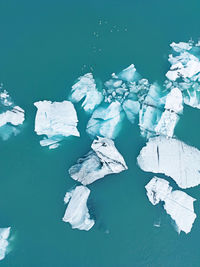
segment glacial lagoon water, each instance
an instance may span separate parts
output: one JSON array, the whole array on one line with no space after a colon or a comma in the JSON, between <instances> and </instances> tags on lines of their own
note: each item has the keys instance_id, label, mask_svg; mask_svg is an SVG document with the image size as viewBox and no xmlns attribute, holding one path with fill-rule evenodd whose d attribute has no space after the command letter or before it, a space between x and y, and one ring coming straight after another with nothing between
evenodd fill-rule
<instances>
[{"instance_id":1,"label":"glacial lagoon water","mask_svg":"<svg viewBox=\"0 0 200 267\"><path fill-rule=\"evenodd\" d=\"M192 37L195 41L200 37L199 26L200 3L194 0L174 1L108 1L55 1L4 1L0 2L0 31L1 35L0 52L0 79L16 103L26 111L26 119L20 134L5 141L0 141L1 156L0 201L0 227L12 226L10 252L0 264L4 267L42 266L53 267L119 267L123 266L178 267L198 267L200 260L199 248L200 228L199 187L184 190L197 200L194 205L197 218L190 233L178 235L170 218L165 212L161 205L152 206L146 195L145 186L154 175L141 171L136 163L136 158L146 141L140 136L138 124L132 125L125 119L122 129L114 144L123 156L129 169L124 172L106 177L88 186L91 191L88 205L91 213L96 222L93 228L88 232L71 229L70 225L62 221L65 209L63 197L77 183L69 177L68 169L82 156L89 151L92 141L85 132L86 125L89 118L78 105L76 105L79 121L78 129L82 137L68 137L60 147L52 151L39 145L40 137L33 132L36 109L32 103L42 100L61 101L66 100L72 86L77 77L91 71L100 80L104 81L109 79L111 73L117 72L134 62L139 73L150 81L163 82L165 74L169 67L167 60L171 42L187 41ZM175 130L175 135L181 140L200 149L199 110L184 106L183 114ZM167 179L173 187L178 188L171 179Z\"/></svg>"}]
</instances>

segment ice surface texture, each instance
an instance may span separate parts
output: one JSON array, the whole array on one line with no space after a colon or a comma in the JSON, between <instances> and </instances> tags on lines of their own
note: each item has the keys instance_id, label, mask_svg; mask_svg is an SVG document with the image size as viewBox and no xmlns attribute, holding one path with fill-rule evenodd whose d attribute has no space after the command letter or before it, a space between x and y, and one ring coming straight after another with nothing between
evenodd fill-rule
<instances>
[{"instance_id":1,"label":"ice surface texture","mask_svg":"<svg viewBox=\"0 0 200 267\"><path fill-rule=\"evenodd\" d=\"M172 191L172 187L170 185L169 187L169 182L163 179L156 177L154 177L145 187L147 191L147 195L150 201L153 205L155 205L162 201L164 202L164 207L166 211L176 223L178 232L183 231L187 234L191 231L192 226L196 217L196 215L194 212L193 202L196 200L187 194L179 190Z\"/></svg>"},{"instance_id":2,"label":"ice surface texture","mask_svg":"<svg viewBox=\"0 0 200 267\"><path fill-rule=\"evenodd\" d=\"M169 139L162 137L156 137L149 140L145 147L143 147L137 159L137 161L141 169L148 172L158 173L162 173L173 178L180 188L188 188L196 186L200 184L200 152L199 150L184 143L183 142L173 138Z\"/></svg>"},{"instance_id":3,"label":"ice surface texture","mask_svg":"<svg viewBox=\"0 0 200 267\"><path fill-rule=\"evenodd\" d=\"M80 182L85 185L89 184L99 179L104 177L106 175L114 173L118 173L127 169L128 169L124 160L121 154L117 150L112 140L105 138L98 137L98 140L94 140L91 146L92 150L82 158L79 159L76 164L69 169L69 173L72 178Z\"/></svg>"},{"instance_id":4,"label":"ice surface texture","mask_svg":"<svg viewBox=\"0 0 200 267\"><path fill-rule=\"evenodd\" d=\"M23 123L25 118L24 114L24 110L18 106L15 105L12 100L7 91L2 89L2 87L0 87L0 136L3 140L7 140L10 136L15 135L17 135L20 131L20 127Z\"/></svg>"},{"instance_id":5,"label":"ice surface texture","mask_svg":"<svg viewBox=\"0 0 200 267\"><path fill-rule=\"evenodd\" d=\"M40 141L41 146L51 146L48 148L54 148L58 146L60 141L65 137L72 135L75 136L80 136L80 135L77 129L77 125L78 121L76 111L73 105L70 101L56 102L46 101L41 101L33 103L37 107L37 111L35 121L35 132L39 135L46 135L47 137Z\"/></svg>"},{"instance_id":6,"label":"ice surface texture","mask_svg":"<svg viewBox=\"0 0 200 267\"><path fill-rule=\"evenodd\" d=\"M90 194L90 190L87 187L83 186L77 186L73 191L67 192L65 196L64 201L66 204L68 203L63 219L64 222L69 222L72 226L72 228L76 228L80 230L86 230L86 231L90 230L93 226L95 222L91 219L90 218L89 212L87 206L87 201Z\"/></svg>"},{"instance_id":7,"label":"ice surface texture","mask_svg":"<svg viewBox=\"0 0 200 267\"><path fill-rule=\"evenodd\" d=\"M4 259L7 252L7 248L9 244L8 240L10 233L10 227L6 228L0 228L0 260Z\"/></svg>"}]
</instances>

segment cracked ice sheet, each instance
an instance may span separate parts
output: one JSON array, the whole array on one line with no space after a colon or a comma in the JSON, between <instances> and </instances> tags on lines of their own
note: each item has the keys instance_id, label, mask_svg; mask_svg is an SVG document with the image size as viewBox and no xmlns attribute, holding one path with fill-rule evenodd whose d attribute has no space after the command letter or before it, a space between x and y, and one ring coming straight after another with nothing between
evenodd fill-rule
<instances>
[{"instance_id":1,"label":"cracked ice sheet","mask_svg":"<svg viewBox=\"0 0 200 267\"><path fill-rule=\"evenodd\" d=\"M196 186L200 184L200 151L194 147L188 145L183 142L176 139L170 138L168 139L164 137L156 137L150 139L147 143L145 147L143 147L137 159L138 164L142 170L147 171L145 172L162 173L171 177L178 185L181 188L188 188Z\"/></svg>"},{"instance_id":2,"label":"cracked ice sheet","mask_svg":"<svg viewBox=\"0 0 200 267\"><path fill-rule=\"evenodd\" d=\"M164 208L166 211L176 223L178 232L180 233L180 231L184 231L186 234L190 232L194 222L196 218L196 214L194 212L193 202L196 200L184 192L183 192L179 190L172 191L172 187L170 185L169 187L169 182L163 179L157 177L153 177L149 183L145 186L149 200L153 205L157 205L160 201L164 201Z\"/></svg>"}]
</instances>

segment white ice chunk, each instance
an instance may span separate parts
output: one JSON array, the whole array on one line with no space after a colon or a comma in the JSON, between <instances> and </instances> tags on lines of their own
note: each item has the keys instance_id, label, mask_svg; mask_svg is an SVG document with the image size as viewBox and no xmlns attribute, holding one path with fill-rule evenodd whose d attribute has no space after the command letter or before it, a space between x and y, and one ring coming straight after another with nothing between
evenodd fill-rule
<instances>
[{"instance_id":1,"label":"white ice chunk","mask_svg":"<svg viewBox=\"0 0 200 267\"><path fill-rule=\"evenodd\" d=\"M161 117L156 127L155 128L156 133L162 135L169 137L173 137L175 127L179 119L179 115L177 115L183 111L183 100L181 91L177 88L173 88L167 96L166 99L165 107L165 111L163 112Z\"/></svg>"},{"instance_id":2,"label":"white ice chunk","mask_svg":"<svg viewBox=\"0 0 200 267\"><path fill-rule=\"evenodd\" d=\"M72 88L70 99L73 102L78 102L85 98L82 104L82 106L86 112L92 112L101 102L103 98L102 94L97 90L96 86L95 81L93 78L93 77L92 73L88 73L78 78L78 82L73 85Z\"/></svg>"},{"instance_id":3,"label":"white ice chunk","mask_svg":"<svg viewBox=\"0 0 200 267\"><path fill-rule=\"evenodd\" d=\"M191 43L181 42L177 43L173 42L169 45L174 49L174 51L178 52L182 52L184 50L190 50L192 48L192 44Z\"/></svg>"},{"instance_id":4,"label":"white ice chunk","mask_svg":"<svg viewBox=\"0 0 200 267\"><path fill-rule=\"evenodd\" d=\"M99 179L104 177L106 175L114 173L118 173L128 169L126 164L122 156L118 151L115 146L113 141L109 139L105 138L98 137L98 140L94 140L91 146L92 150L82 158L79 159L76 164L69 169L69 173L72 178L80 182L85 185L89 184Z\"/></svg>"},{"instance_id":5,"label":"white ice chunk","mask_svg":"<svg viewBox=\"0 0 200 267\"><path fill-rule=\"evenodd\" d=\"M169 182L163 179L156 177L154 177L145 187L147 191L147 195L151 203L154 205L158 204L161 201L165 202L164 203L164 207L166 211L176 223L178 230L178 232L183 231L187 234L191 231L192 226L196 217L196 215L194 212L193 202L196 200L187 194L179 190L172 191L172 187L170 185L169 187Z\"/></svg>"},{"instance_id":6,"label":"white ice chunk","mask_svg":"<svg viewBox=\"0 0 200 267\"><path fill-rule=\"evenodd\" d=\"M71 135L76 136L80 136L80 135L76 127L78 122L76 111L73 105L70 101L56 102L47 101L43 101L35 102L34 104L38 109L36 114L35 123L35 132L39 135L45 135L49 138L45 138L39 143L43 146L48 146L56 143L62 140L63 138Z\"/></svg>"},{"instance_id":7,"label":"white ice chunk","mask_svg":"<svg viewBox=\"0 0 200 267\"><path fill-rule=\"evenodd\" d=\"M184 143L176 139L170 138L169 139L162 137L155 137L148 141L145 147L143 147L137 159L138 164L142 170L149 172L158 173L162 173L173 178L180 188L188 188L196 186L200 184L200 152L199 150Z\"/></svg>"},{"instance_id":8,"label":"white ice chunk","mask_svg":"<svg viewBox=\"0 0 200 267\"><path fill-rule=\"evenodd\" d=\"M6 228L0 228L0 260L4 259L7 252L7 248L9 244L8 240L10 233L10 227Z\"/></svg>"},{"instance_id":9,"label":"white ice chunk","mask_svg":"<svg viewBox=\"0 0 200 267\"><path fill-rule=\"evenodd\" d=\"M134 78L135 80L137 74L136 73L136 69L134 65L135 64L131 64L130 66L123 70L118 74L117 75L113 74L112 76L116 78L117 77L119 79L124 80L128 82L134 81Z\"/></svg>"},{"instance_id":10,"label":"white ice chunk","mask_svg":"<svg viewBox=\"0 0 200 267\"><path fill-rule=\"evenodd\" d=\"M77 186L75 189L70 192L66 193L66 195L64 199L65 203L69 203L65 212L63 219L64 222L69 222L74 230L74 228L76 228L80 230L86 230L86 231L90 230L93 226L95 222L90 217L89 212L87 206L87 201L90 194L90 190L87 187L83 186Z\"/></svg>"},{"instance_id":11,"label":"white ice chunk","mask_svg":"<svg viewBox=\"0 0 200 267\"><path fill-rule=\"evenodd\" d=\"M7 110L7 111L0 114L0 127L8 123L9 123L15 126L22 124L24 121L24 110L22 109L18 106L14 106L11 110Z\"/></svg>"},{"instance_id":12,"label":"white ice chunk","mask_svg":"<svg viewBox=\"0 0 200 267\"><path fill-rule=\"evenodd\" d=\"M18 125L19 126L23 124L25 118L24 114L24 110L18 106L14 104L11 98L6 90L1 91L2 87L0 85L0 135L3 140L7 140L11 135L16 135L20 132L19 129Z\"/></svg>"}]
</instances>

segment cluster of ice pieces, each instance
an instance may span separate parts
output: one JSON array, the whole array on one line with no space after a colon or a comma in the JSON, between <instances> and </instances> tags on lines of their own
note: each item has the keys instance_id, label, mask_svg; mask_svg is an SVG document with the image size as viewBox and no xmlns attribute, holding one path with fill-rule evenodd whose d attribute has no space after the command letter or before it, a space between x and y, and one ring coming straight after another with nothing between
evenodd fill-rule
<instances>
[{"instance_id":1,"label":"cluster of ice pieces","mask_svg":"<svg viewBox=\"0 0 200 267\"><path fill-rule=\"evenodd\" d=\"M184 192L183 192L179 190L172 191L172 187L170 185L169 187L169 182L163 179L156 177L154 177L145 187L147 191L147 195L150 201L153 205L155 205L162 201L164 202L164 207L166 211L176 223L178 232L183 231L186 233L190 232L193 224L196 217L196 215L194 212L193 202L196 200Z\"/></svg>"},{"instance_id":2,"label":"cluster of ice pieces","mask_svg":"<svg viewBox=\"0 0 200 267\"><path fill-rule=\"evenodd\" d=\"M87 206L87 201L90 194L90 190L87 187L83 186L77 186L73 191L67 192L65 196L64 201L66 204L68 203L63 219L64 222L69 222L72 226L72 228L76 228L80 230L85 230L87 231L91 229L95 223L93 219L90 218L89 212Z\"/></svg>"},{"instance_id":3,"label":"cluster of ice pieces","mask_svg":"<svg viewBox=\"0 0 200 267\"><path fill-rule=\"evenodd\" d=\"M200 44L199 42L195 44L192 40L187 43L182 42L178 43L174 43L174 42L170 45L173 50L173 54L170 54L168 59L171 65L170 70L166 73L166 77L169 79L166 83L169 87L173 88L174 87L178 87L183 93L184 103L193 107L200 109Z\"/></svg>"},{"instance_id":4,"label":"cluster of ice pieces","mask_svg":"<svg viewBox=\"0 0 200 267\"><path fill-rule=\"evenodd\" d=\"M76 136L80 136L80 135L77 129L78 118L77 117L76 111L73 105L70 101L56 102L47 101L43 101L35 102L34 104L37 108L36 118L35 119L35 132L39 135L47 135L40 142L41 146L49 146L50 149L55 148L59 146L59 142L63 140L65 136L66 137L71 135Z\"/></svg>"},{"instance_id":5,"label":"cluster of ice pieces","mask_svg":"<svg viewBox=\"0 0 200 267\"><path fill-rule=\"evenodd\" d=\"M20 131L19 126L23 124L25 118L24 117L24 110L18 106L15 105L12 100L7 91L2 89L2 87L0 87L0 136L3 140L7 140L11 135L17 135Z\"/></svg>"},{"instance_id":6,"label":"cluster of ice pieces","mask_svg":"<svg viewBox=\"0 0 200 267\"><path fill-rule=\"evenodd\" d=\"M145 147L143 147L137 159L138 164L140 168L147 172L160 173L164 174L171 177L177 184L181 188L188 188L196 186L200 184L200 152L199 150L184 143L176 139L170 138L170 139L162 137L155 137L148 141Z\"/></svg>"},{"instance_id":7,"label":"cluster of ice pieces","mask_svg":"<svg viewBox=\"0 0 200 267\"><path fill-rule=\"evenodd\" d=\"M4 259L6 254L9 251L7 251L9 244L8 240L10 233L10 227L6 228L0 228L0 260Z\"/></svg>"},{"instance_id":8,"label":"cluster of ice pieces","mask_svg":"<svg viewBox=\"0 0 200 267\"><path fill-rule=\"evenodd\" d=\"M132 124L139 114L139 123L142 136L149 138L161 134L169 137L173 136L175 126L178 120L183 108L182 104L183 100L181 91L177 88L170 88L170 86L166 84L164 88L165 90L156 84L149 84L148 79L140 79L140 76L137 72L135 67L132 63L129 67L123 70L118 74L113 73L112 78L104 83L105 88L101 91L97 90L95 82L91 73L86 74L78 79L79 81L72 88L70 99L77 102L86 97L82 105L86 111L90 110L92 113L91 117L88 122L86 130L91 137L100 136L113 139L117 136L122 124L125 115ZM93 105L91 105L90 99L93 100ZM83 90L80 89L82 85Z\"/></svg>"},{"instance_id":9,"label":"cluster of ice pieces","mask_svg":"<svg viewBox=\"0 0 200 267\"><path fill-rule=\"evenodd\" d=\"M122 156L118 151L115 146L113 141L109 139L105 138L98 137L98 140L94 140L91 146L92 150L87 153L84 157L79 159L76 164L69 169L69 173L72 178L80 182L84 185L90 184L99 179L104 177L106 175L114 173L118 173L128 169L126 164Z\"/></svg>"}]
</instances>

